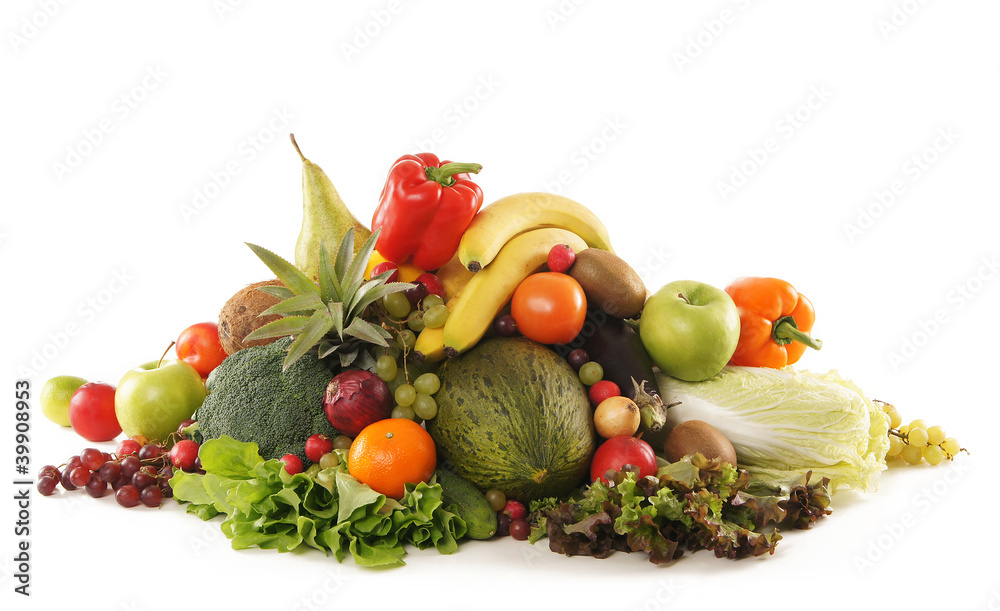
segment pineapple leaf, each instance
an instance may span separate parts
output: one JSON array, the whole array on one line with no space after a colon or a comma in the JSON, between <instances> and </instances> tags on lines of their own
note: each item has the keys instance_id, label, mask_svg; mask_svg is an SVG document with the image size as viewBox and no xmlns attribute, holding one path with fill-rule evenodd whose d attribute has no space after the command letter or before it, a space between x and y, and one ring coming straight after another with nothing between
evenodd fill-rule
<instances>
[{"instance_id":1,"label":"pineapple leaf","mask_svg":"<svg viewBox=\"0 0 1000 611\"><path fill-rule=\"evenodd\" d=\"M261 286L256 289L260 291L272 296L283 300L290 298L296 295L291 290L284 286Z\"/></svg>"},{"instance_id":2,"label":"pineapple leaf","mask_svg":"<svg viewBox=\"0 0 1000 611\"><path fill-rule=\"evenodd\" d=\"M300 333L304 328L310 319L306 316L288 316L269 323L260 327L245 337L243 341L277 338Z\"/></svg>"},{"instance_id":3,"label":"pineapple leaf","mask_svg":"<svg viewBox=\"0 0 1000 611\"><path fill-rule=\"evenodd\" d=\"M349 367L353 364L359 353L359 348L355 347L352 351L346 352L340 351L339 356L340 364L341 368L345 369Z\"/></svg>"},{"instance_id":4,"label":"pineapple leaf","mask_svg":"<svg viewBox=\"0 0 1000 611\"><path fill-rule=\"evenodd\" d=\"M355 317L360 316L368 305L390 294L407 290L414 285L402 282L385 283L381 275L362 286L360 290L356 293L348 310L349 317Z\"/></svg>"},{"instance_id":5,"label":"pineapple leaf","mask_svg":"<svg viewBox=\"0 0 1000 611\"><path fill-rule=\"evenodd\" d=\"M320 294L324 302L328 303L332 301L342 301L341 294L342 289L339 279L334 271L334 267L325 246L325 242L321 242L320 247L319 270L319 276Z\"/></svg>"},{"instance_id":6,"label":"pineapple leaf","mask_svg":"<svg viewBox=\"0 0 1000 611\"><path fill-rule=\"evenodd\" d=\"M389 346L387 340L392 338L389 332L382 328L374 325L361 318L355 318L351 323L343 332L346 334L366 342L383 347Z\"/></svg>"},{"instance_id":7,"label":"pineapple leaf","mask_svg":"<svg viewBox=\"0 0 1000 611\"><path fill-rule=\"evenodd\" d=\"M344 311L344 304L340 301L330 304L329 309L334 323L332 328L336 331L338 338L343 342L345 312Z\"/></svg>"},{"instance_id":8,"label":"pineapple leaf","mask_svg":"<svg viewBox=\"0 0 1000 611\"><path fill-rule=\"evenodd\" d=\"M354 232L353 228L347 231L341 241L335 262L334 269L334 273L340 282L343 288L345 273L351 260L354 247ZM342 291L340 296L343 297Z\"/></svg>"},{"instance_id":9,"label":"pineapple leaf","mask_svg":"<svg viewBox=\"0 0 1000 611\"><path fill-rule=\"evenodd\" d=\"M246 243L253 251L289 289L296 295L311 292L318 292L318 287L302 272L291 263L270 251L254 244Z\"/></svg>"},{"instance_id":10,"label":"pineapple leaf","mask_svg":"<svg viewBox=\"0 0 1000 611\"><path fill-rule=\"evenodd\" d=\"M302 330L291 344L283 365L283 371L288 369L288 367L316 346L333 326L333 320L327 308L320 308L310 317Z\"/></svg>"},{"instance_id":11,"label":"pineapple leaf","mask_svg":"<svg viewBox=\"0 0 1000 611\"><path fill-rule=\"evenodd\" d=\"M374 250L378 236L381 232L379 227L364 243L360 250L351 261L347 269L341 277L342 286L348 286L352 288L356 291L363 281L367 264ZM342 294L344 302L353 301L354 293L345 290Z\"/></svg>"},{"instance_id":12,"label":"pineapple leaf","mask_svg":"<svg viewBox=\"0 0 1000 611\"><path fill-rule=\"evenodd\" d=\"M301 312L305 312L308 316L314 311L325 306L318 293L311 292L300 295L296 295L278 303L264 311L260 315L280 314L285 315Z\"/></svg>"},{"instance_id":13,"label":"pineapple leaf","mask_svg":"<svg viewBox=\"0 0 1000 611\"><path fill-rule=\"evenodd\" d=\"M339 349L344 346L344 344L335 342L328 340L324 340L319 344L318 353L319 358L322 359L327 357L335 352Z\"/></svg>"}]
</instances>

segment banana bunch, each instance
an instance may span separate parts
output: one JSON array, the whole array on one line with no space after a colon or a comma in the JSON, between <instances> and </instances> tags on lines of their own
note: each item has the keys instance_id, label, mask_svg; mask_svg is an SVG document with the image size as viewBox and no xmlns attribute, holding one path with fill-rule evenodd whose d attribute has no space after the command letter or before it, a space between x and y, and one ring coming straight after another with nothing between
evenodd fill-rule
<instances>
[{"instance_id":1,"label":"banana bunch","mask_svg":"<svg viewBox=\"0 0 1000 611\"><path fill-rule=\"evenodd\" d=\"M503 198L486 207L475 217L463 236L456 255L467 275L454 274L462 281L458 292L449 302L450 315L444 326L438 329L424 329L418 336L415 350L424 360L438 360L456 355L474 346L488 331L497 315L510 300L520 282L546 265L549 251L556 245L567 244L577 253L589 247L611 251L608 233L602 222L588 209L573 200L549 193L522 193Z\"/></svg>"}]
</instances>

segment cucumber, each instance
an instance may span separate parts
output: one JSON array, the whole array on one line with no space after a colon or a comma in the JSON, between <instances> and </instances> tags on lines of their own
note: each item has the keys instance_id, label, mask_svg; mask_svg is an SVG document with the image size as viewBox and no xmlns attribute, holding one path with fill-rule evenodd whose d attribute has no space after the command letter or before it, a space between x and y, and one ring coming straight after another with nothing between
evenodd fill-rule
<instances>
[{"instance_id":1,"label":"cucumber","mask_svg":"<svg viewBox=\"0 0 1000 611\"><path fill-rule=\"evenodd\" d=\"M483 493L469 481L453 472L439 468L436 472L436 481L442 485L444 501L446 506L450 505L453 511L467 523L467 536L472 539L484 540L490 538L496 533L498 526L497 515Z\"/></svg>"}]
</instances>

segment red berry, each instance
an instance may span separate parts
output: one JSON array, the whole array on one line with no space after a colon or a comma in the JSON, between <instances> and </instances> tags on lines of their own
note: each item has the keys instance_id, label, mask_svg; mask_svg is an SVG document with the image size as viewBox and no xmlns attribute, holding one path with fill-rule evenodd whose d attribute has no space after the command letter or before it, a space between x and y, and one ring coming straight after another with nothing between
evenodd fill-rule
<instances>
[{"instance_id":1,"label":"red berry","mask_svg":"<svg viewBox=\"0 0 1000 611\"><path fill-rule=\"evenodd\" d=\"M501 537L509 536L510 532L510 526L512 521L509 515L503 512L498 512L498 522L497 535Z\"/></svg>"},{"instance_id":2,"label":"red berry","mask_svg":"<svg viewBox=\"0 0 1000 611\"><path fill-rule=\"evenodd\" d=\"M283 462L285 470L291 475L303 472L303 465L301 460L297 455L291 454L286 454L279 459Z\"/></svg>"},{"instance_id":3,"label":"red berry","mask_svg":"<svg viewBox=\"0 0 1000 611\"><path fill-rule=\"evenodd\" d=\"M398 265L395 263L386 261L373 266L371 273L371 279L385 272L390 271L392 272L386 281L387 282L397 282L399 277Z\"/></svg>"},{"instance_id":4,"label":"red berry","mask_svg":"<svg viewBox=\"0 0 1000 611\"><path fill-rule=\"evenodd\" d=\"M440 279L433 273L426 272L419 275L415 280L415 282L422 283L426 288L428 294L435 294L443 298L444 296L444 288Z\"/></svg>"},{"instance_id":5,"label":"red berry","mask_svg":"<svg viewBox=\"0 0 1000 611\"><path fill-rule=\"evenodd\" d=\"M198 455L199 448L199 444L193 440L183 439L174 444L169 453L172 465L186 472L194 472L194 462Z\"/></svg>"},{"instance_id":6,"label":"red berry","mask_svg":"<svg viewBox=\"0 0 1000 611\"><path fill-rule=\"evenodd\" d=\"M407 289L403 292L411 304L417 304L426 297L429 293L426 285L421 282L411 283L411 288Z\"/></svg>"},{"instance_id":7,"label":"red berry","mask_svg":"<svg viewBox=\"0 0 1000 611\"><path fill-rule=\"evenodd\" d=\"M517 332L517 324L513 316L509 314L503 314L496 317L493 324L493 327L497 334L501 336L508 337L515 335Z\"/></svg>"},{"instance_id":8,"label":"red berry","mask_svg":"<svg viewBox=\"0 0 1000 611\"><path fill-rule=\"evenodd\" d=\"M123 439L117 446L115 452L120 457L131 455L137 455L142 446L136 441L132 439Z\"/></svg>"},{"instance_id":9,"label":"red berry","mask_svg":"<svg viewBox=\"0 0 1000 611\"><path fill-rule=\"evenodd\" d=\"M588 395L592 406L596 407L598 405L607 398L621 395L620 389L616 383L608 380L600 380L592 385L588 391Z\"/></svg>"},{"instance_id":10,"label":"red berry","mask_svg":"<svg viewBox=\"0 0 1000 611\"><path fill-rule=\"evenodd\" d=\"M583 348L578 348L571 351L567 356L567 360L574 370L578 371L584 364L590 361L588 353Z\"/></svg>"},{"instance_id":11,"label":"red berry","mask_svg":"<svg viewBox=\"0 0 1000 611\"><path fill-rule=\"evenodd\" d=\"M332 451L333 447L332 439L326 435L317 433L308 437L305 443L304 450L307 458L314 463L318 463L323 455Z\"/></svg>"},{"instance_id":12,"label":"red berry","mask_svg":"<svg viewBox=\"0 0 1000 611\"><path fill-rule=\"evenodd\" d=\"M80 453L81 465L91 471L96 471L102 466L105 461L102 452L94 448L86 448Z\"/></svg>"},{"instance_id":13,"label":"red berry","mask_svg":"<svg viewBox=\"0 0 1000 611\"><path fill-rule=\"evenodd\" d=\"M130 484L126 484L115 491L115 498L119 505L129 508L138 505L140 501L140 492L137 488Z\"/></svg>"},{"instance_id":14,"label":"red berry","mask_svg":"<svg viewBox=\"0 0 1000 611\"><path fill-rule=\"evenodd\" d=\"M516 540L526 540L530 534L530 524L525 519L514 519L510 522L509 531L511 537Z\"/></svg>"},{"instance_id":15,"label":"red berry","mask_svg":"<svg viewBox=\"0 0 1000 611\"><path fill-rule=\"evenodd\" d=\"M547 264L550 271L555 272L564 273L568 271L575 261L575 253L569 245L565 244L559 244L552 247L547 258Z\"/></svg>"},{"instance_id":16,"label":"red berry","mask_svg":"<svg viewBox=\"0 0 1000 611\"><path fill-rule=\"evenodd\" d=\"M91 472L84 467L77 467L70 472L69 481L77 488L85 486L91 481Z\"/></svg>"},{"instance_id":17,"label":"red berry","mask_svg":"<svg viewBox=\"0 0 1000 611\"><path fill-rule=\"evenodd\" d=\"M513 521L526 519L527 515L527 510L524 504L519 501L510 498L505 505L502 513L507 514Z\"/></svg>"}]
</instances>

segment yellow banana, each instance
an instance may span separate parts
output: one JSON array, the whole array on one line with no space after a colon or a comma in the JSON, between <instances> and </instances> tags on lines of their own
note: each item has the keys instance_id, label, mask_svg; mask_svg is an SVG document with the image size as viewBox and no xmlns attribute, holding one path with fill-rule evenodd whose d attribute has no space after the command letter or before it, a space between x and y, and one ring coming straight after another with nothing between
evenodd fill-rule
<instances>
[{"instance_id":1,"label":"yellow banana","mask_svg":"<svg viewBox=\"0 0 1000 611\"><path fill-rule=\"evenodd\" d=\"M496 316L510 300L515 290L522 280L543 266L552 247L559 244L567 244L575 251L580 252L588 247L584 239L571 231L559 228L541 228L527 231L514 237L504 245L490 265L474 275L456 299L444 328L443 343L446 355L452 357L474 346L487 332Z\"/></svg>"},{"instance_id":2,"label":"yellow banana","mask_svg":"<svg viewBox=\"0 0 1000 611\"><path fill-rule=\"evenodd\" d=\"M461 262L457 254L447 263L435 272L442 284L444 291L443 297L447 301L458 295L474 274L465 267Z\"/></svg>"},{"instance_id":3,"label":"yellow banana","mask_svg":"<svg viewBox=\"0 0 1000 611\"><path fill-rule=\"evenodd\" d=\"M414 357L417 362L436 362L445 358L443 339L444 335L444 328L440 327L436 328L424 327L417 336L416 342L414 348ZM452 311L456 302L455 295L449 298L446 293L447 301L445 305ZM471 276L473 273L466 271L465 273Z\"/></svg>"},{"instance_id":4,"label":"yellow banana","mask_svg":"<svg viewBox=\"0 0 1000 611\"><path fill-rule=\"evenodd\" d=\"M502 198L483 208L473 219L467 228L460 242L458 253L461 263L474 273L490 264L504 245L513 237L527 230L550 227L559 227L579 235L589 247L612 251L609 235L604 225L592 211L575 201L559 195L542 192L532 192L512 195Z\"/></svg>"},{"instance_id":5,"label":"yellow banana","mask_svg":"<svg viewBox=\"0 0 1000 611\"><path fill-rule=\"evenodd\" d=\"M445 358L445 353L443 340L444 336L444 327L433 328L425 327L417 336L416 342L414 348L414 357L417 362L436 362Z\"/></svg>"}]
</instances>

